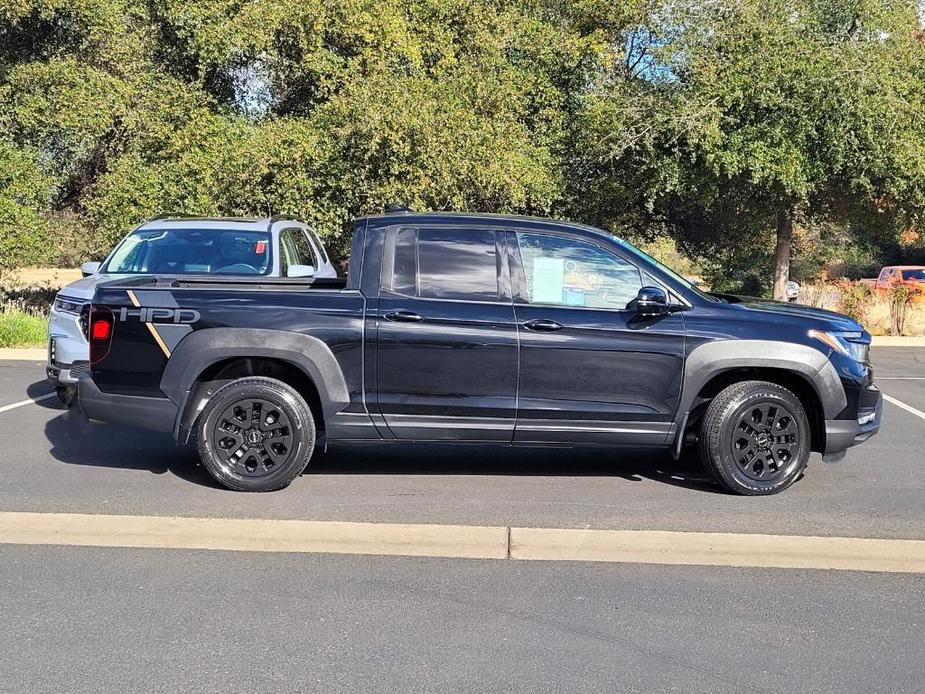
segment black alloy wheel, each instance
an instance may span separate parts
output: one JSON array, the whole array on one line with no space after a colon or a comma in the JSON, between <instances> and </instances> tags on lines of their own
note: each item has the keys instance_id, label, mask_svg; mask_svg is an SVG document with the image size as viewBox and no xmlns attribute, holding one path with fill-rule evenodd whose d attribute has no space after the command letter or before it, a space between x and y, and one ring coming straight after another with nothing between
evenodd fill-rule
<instances>
[{"instance_id":1,"label":"black alloy wheel","mask_svg":"<svg viewBox=\"0 0 925 694\"><path fill-rule=\"evenodd\" d=\"M777 493L793 484L803 473L810 454L811 432L804 406L793 392L777 384L763 381L746 381L731 385L718 394L710 403L701 422L698 445L704 468L727 490L744 495L765 495Z\"/></svg>"},{"instance_id":2,"label":"black alloy wheel","mask_svg":"<svg viewBox=\"0 0 925 694\"><path fill-rule=\"evenodd\" d=\"M738 421L731 438L732 454L745 476L756 481L770 481L786 475L798 460L795 454L798 443L798 430L793 413L777 402L758 402L742 407L737 416Z\"/></svg>"},{"instance_id":3,"label":"black alloy wheel","mask_svg":"<svg viewBox=\"0 0 925 694\"><path fill-rule=\"evenodd\" d=\"M244 491L269 491L285 487L305 469L315 443L315 426L310 409L298 392L281 381L262 377L249 377L232 382L218 390L205 407L198 423L199 451L203 464L216 481L227 488Z\"/></svg>"},{"instance_id":4,"label":"black alloy wheel","mask_svg":"<svg viewBox=\"0 0 925 694\"><path fill-rule=\"evenodd\" d=\"M264 399L248 398L229 405L219 416L212 431L214 448L222 453L226 469L231 473L246 477L261 477L271 473L285 463L293 448L293 433L289 418L278 406Z\"/></svg>"}]
</instances>

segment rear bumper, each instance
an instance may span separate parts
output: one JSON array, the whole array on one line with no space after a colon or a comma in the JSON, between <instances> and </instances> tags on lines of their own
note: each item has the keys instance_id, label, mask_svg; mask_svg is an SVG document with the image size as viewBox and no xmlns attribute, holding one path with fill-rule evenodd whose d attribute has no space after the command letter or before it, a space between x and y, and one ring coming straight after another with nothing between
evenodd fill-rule
<instances>
[{"instance_id":1,"label":"rear bumper","mask_svg":"<svg viewBox=\"0 0 925 694\"><path fill-rule=\"evenodd\" d=\"M127 425L160 432L173 432L178 407L169 399L105 393L99 390L89 376L82 376L78 382L78 407L90 419Z\"/></svg>"},{"instance_id":2,"label":"rear bumper","mask_svg":"<svg viewBox=\"0 0 925 694\"><path fill-rule=\"evenodd\" d=\"M866 394L864 406L859 409L857 418L848 420L826 420L825 425L826 442L823 460L827 462L837 462L844 457L848 448L855 446L869 439L879 431L882 413L882 396L877 388L871 386Z\"/></svg>"}]
</instances>

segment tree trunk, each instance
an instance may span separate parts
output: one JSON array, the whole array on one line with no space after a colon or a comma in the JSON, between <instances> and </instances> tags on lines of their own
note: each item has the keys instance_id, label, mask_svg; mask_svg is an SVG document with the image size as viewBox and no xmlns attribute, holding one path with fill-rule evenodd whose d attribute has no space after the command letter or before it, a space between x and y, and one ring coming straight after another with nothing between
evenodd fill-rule
<instances>
[{"instance_id":1,"label":"tree trunk","mask_svg":"<svg viewBox=\"0 0 925 694\"><path fill-rule=\"evenodd\" d=\"M793 226L793 209L788 206L783 206L778 210L777 223L777 240L774 259L774 272L773 299L781 301L787 301L787 286L789 275Z\"/></svg>"}]
</instances>

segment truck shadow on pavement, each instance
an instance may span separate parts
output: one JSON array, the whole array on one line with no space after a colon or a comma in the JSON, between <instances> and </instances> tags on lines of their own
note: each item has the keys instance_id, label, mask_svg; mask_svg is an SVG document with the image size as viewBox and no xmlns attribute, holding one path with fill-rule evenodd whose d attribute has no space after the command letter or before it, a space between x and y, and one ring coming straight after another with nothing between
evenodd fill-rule
<instances>
[{"instance_id":1,"label":"truck shadow on pavement","mask_svg":"<svg viewBox=\"0 0 925 694\"><path fill-rule=\"evenodd\" d=\"M654 449L623 449L604 447L540 447L506 446L502 444L410 444L390 443L330 446L326 454L313 458L304 474L416 475L550 476L555 477L618 477L631 482L641 482L646 479L684 488L715 493L724 493L707 475L696 456L686 451L679 461L674 461L667 452Z\"/></svg>"},{"instance_id":2,"label":"truck shadow on pavement","mask_svg":"<svg viewBox=\"0 0 925 694\"><path fill-rule=\"evenodd\" d=\"M61 415L48 421L45 427L45 435L50 445L50 453L58 461L72 465L145 471L159 475L169 473L190 482L213 488L218 486L198 464L198 457L194 448L176 446L169 435L116 425L90 422L75 409L67 410L55 400L48 400L49 407L56 407L61 410Z\"/></svg>"},{"instance_id":3,"label":"truck shadow on pavement","mask_svg":"<svg viewBox=\"0 0 925 694\"><path fill-rule=\"evenodd\" d=\"M680 461L673 461L665 451L595 447L517 447L482 444L382 444L332 445L325 454L318 449L303 475L471 475L492 476L617 477L633 482L651 480L674 486L716 493L723 493L705 474L695 456L685 454ZM169 473L189 482L212 488L219 487L199 464L195 445L176 446L169 435L119 425L90 422L76 409L67 410L55 397L36 404L62 413L47 422L44 433L50 445L50 453L57 461L72 465L145 471L160 475ZM27 391L31 398L49 392L48 384L33 384Z\"/></svg>"}]
</instances>

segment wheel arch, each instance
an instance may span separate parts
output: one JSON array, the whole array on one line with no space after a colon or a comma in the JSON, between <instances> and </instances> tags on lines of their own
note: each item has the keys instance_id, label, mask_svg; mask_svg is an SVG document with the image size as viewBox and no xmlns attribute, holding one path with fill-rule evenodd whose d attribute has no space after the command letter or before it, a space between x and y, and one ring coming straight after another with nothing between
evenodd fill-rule
<instances>
[{"instance_id":1,"label":"wheel arch","mask_svg":"<svg viewBox=\"0 0 925 694\"><path fill-rule=\"evenodd\" d=\"M349 394L343 373L330 348L318 338L297 333L233 328L215 328L196 331L184 339L173 352L161 379L161 391L178 406L174 435L178 443L186 443L199 414L213 392L225 382L245 376L269 376L287 383L298 391L306 399L316 418L319 431L324 430L326 420L349 404Z\"/></svg>"},{"instance_id":2,"label":"wheel arch","mask_svg":"<svg viewBox=\"0 0 925 694\"><path fill-rule=\"evenodd\" d=\"M688 431L695 426L707 405L720 391L734 383L746 380L763 380L778 384L792 391L803 404L810 422L812 434L812 451L822 451L825 445L825 420L833 417L848 404L838 375L831 363L823 353L806 345L760 340L731 340L700 345L689 354L685 369L678 421L678 436L673 451L679 452Z\"/></svg>"}]
</instances>

